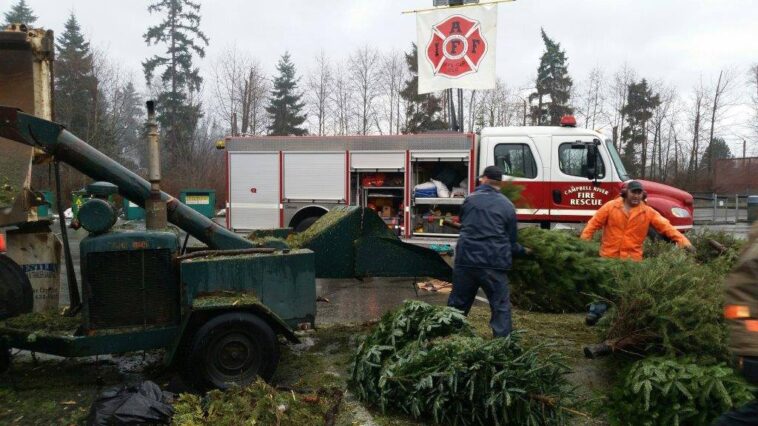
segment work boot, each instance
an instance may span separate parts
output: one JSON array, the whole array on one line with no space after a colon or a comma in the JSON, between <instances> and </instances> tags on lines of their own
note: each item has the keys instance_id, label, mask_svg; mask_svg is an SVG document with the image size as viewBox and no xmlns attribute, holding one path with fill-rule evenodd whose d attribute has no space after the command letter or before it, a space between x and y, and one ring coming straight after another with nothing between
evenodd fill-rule
<instances>
[{"instance_id":1,"label":"work boot","mask_svg":"<svg viewBox=\"0 0 758 426\"><path fill-rule=\"evenodd\" d=\"M607 304L602 302L590 303L587 315L585 319L585 323L589 326L593 326L601 319L603 315L607 312L608 308Z\"/></svg>"}]
</instances>

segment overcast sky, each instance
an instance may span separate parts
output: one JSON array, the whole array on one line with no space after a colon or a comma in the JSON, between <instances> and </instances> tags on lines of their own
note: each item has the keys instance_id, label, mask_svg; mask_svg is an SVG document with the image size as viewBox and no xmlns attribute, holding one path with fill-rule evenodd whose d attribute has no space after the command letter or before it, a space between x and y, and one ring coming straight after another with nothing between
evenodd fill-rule
<instances>
[{"instance_id":1,"label":"overcast sky","mask_svg":"<svg viewBox=\"0 0 758 426\"><path fill-rule=\"evenodd\" d=\"M714 82L721 68L735 68L741 81L747 80L747 67L758 62L758 0L519 0L511 3L501 3L498 8L497 74L511 87L524 87L535 75L543 45L540 35L540 26L565 49L569 60L569 71L575 82L582 82L593 67L601 66L609 76L625 61L637 71L639 76L677 86L684 95L701 79ZM210 40L205 61L198 64L204 69L220 51L235 44L258 58L270 73L283 51L289 50L301 76L313 63L313 56L323 49L328 57L345 58L354 48L369 44L382 50L408 48L415 39L415 16L401 11L430 7L433 0L278 0L274 1L230 0L200 0L202 18L201 27ZM60 34L70 11L75 13L86 36L94 46L108 51L112 60L133 71L138 82L142 82L141 61L160 50L145 45L142 36L148 26L157 23L160 17L147 13L147 1L126 0L26 0L39 19L36 24ZM14 0L0 0L0 11L5 12Z\"/></svg>"}]
</instances>

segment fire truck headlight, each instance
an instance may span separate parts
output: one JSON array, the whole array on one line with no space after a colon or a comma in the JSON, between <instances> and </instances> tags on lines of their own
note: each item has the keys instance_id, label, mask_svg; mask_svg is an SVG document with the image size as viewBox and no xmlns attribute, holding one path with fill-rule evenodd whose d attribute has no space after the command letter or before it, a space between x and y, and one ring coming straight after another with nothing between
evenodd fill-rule
<instances>
[{"instance_id":1,"label":"fire truck headlight","mask_svg":"<svg viewBox=\"0 0 758 426\"><path fill-rule=\"evenodd\" d=\"M672 207L671 210L672 215L678 218L686 218L690 217L690 215L689 211L683 208L677 207Z\"/></svg>"}]
</instances>

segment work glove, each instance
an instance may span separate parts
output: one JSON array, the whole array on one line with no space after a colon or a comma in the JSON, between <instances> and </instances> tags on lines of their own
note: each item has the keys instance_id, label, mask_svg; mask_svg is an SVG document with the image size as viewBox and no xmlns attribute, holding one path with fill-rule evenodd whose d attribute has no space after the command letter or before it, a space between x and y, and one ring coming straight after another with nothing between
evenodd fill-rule
<instances>
[{"instance_id":1,"label":"work glove","mask_svg":"<svg viewBox=\"0 0 758 426\"><path fill-rule=\"evenodd\" d=\"M528 247L523 247L524 255L527 256L531 256L534 254L534 250Z\"/></svg>"},{"instance_id":2,"label":"work glove","mask_svg":"<svg viewBox=\"0 0 758 426\"><path fill-rule=\"evenodd\" d=\"M685 250L692 254L696 254L697 252L696 248L691 244L684 247Z\"/></svg>"}]
</instances>

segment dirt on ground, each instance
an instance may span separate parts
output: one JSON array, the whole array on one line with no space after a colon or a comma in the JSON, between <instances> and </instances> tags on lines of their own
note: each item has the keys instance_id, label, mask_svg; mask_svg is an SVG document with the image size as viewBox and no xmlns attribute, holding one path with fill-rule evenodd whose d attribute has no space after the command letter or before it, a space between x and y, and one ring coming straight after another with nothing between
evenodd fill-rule
<instances>
[{"instance_id":1,"label":"dirt on ground","mask_svg":"<svg viewBox=\"0 0 758 426\"><path fill-rule=\"evenodd\" d=\"M100 392L116 385L147 379L153 380L163 388L175 392L186 391L174 371L162 367L159 353L135 353L117 357L88 358L82 360L54 358L36 359L28 354L17 357L11 370L0 377L0 424L82 424L85 420L90 406ZM366 407L350 393L347 386L350 372L351 358L362 338L370 329L373 323L326 325L304 334L300 344L284 346L279 367L271 382L279 390L303 393L316 392L320 389L335 388L344 390L334 425L410 425L423 424L399 413L383 413L372 407ZM609 361L585 359L581 347L598 341L594 330L585 326L582 314L545 314L515 310L514 315L514 328L525 330L524 343L528 345L542 345L545 351L556 351L565 355L567 364L573 369L568 379L576 386L578 398L574 408L573 424L605 424L598 409L602 404L605 393L609 388L614 369ZM492 336L489 327L489 307L476 305L468 317L479 334L485 337Z\"/></svg>"}]
</instances>

